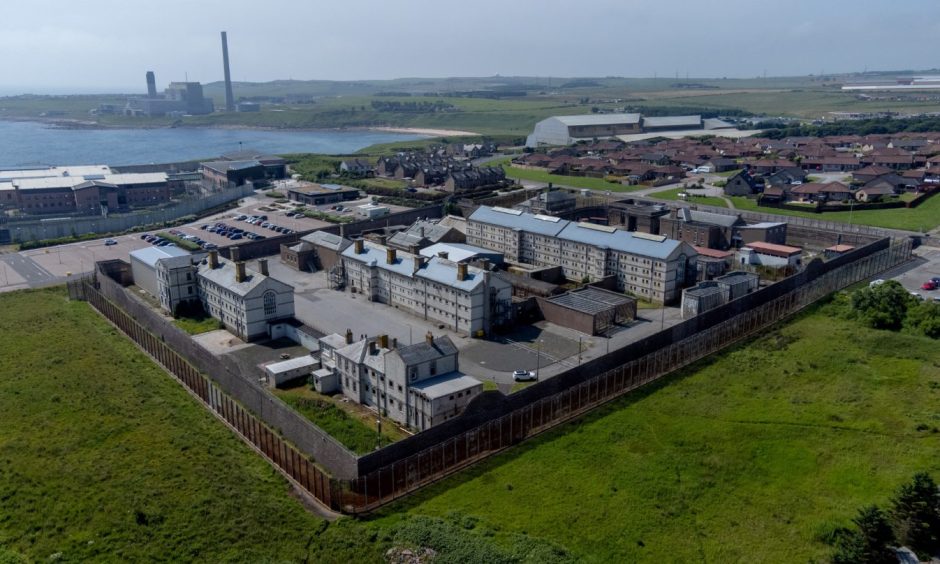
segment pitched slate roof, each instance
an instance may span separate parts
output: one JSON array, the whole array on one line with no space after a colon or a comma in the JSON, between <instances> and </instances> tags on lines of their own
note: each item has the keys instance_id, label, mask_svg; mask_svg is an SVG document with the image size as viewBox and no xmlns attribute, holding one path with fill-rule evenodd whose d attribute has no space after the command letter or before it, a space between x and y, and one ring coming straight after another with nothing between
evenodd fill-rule
<instances>
[{"instance_id":1,"label":"pitched slate roof","mask_svg":"<svg viewBox=\"0 0 940 564\"><path fill-rule=\"evenodd\" d=\"M439 359L457 354L457 348L447 335L433 339L433 344L426 341L398 348L396 352L401 358L405 365L414 365Z\"/></svg>"}]
</instances>

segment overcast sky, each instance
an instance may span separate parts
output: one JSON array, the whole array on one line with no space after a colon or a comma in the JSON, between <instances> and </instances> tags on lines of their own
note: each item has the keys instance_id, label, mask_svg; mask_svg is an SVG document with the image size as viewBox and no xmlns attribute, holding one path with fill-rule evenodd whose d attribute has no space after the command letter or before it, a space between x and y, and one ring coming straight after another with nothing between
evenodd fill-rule
<instances>
[{"instance_id":1,"label":"overcast sky","mask_svg":"<svg viewBox=\"0 0 940 564\"><path fill-rule=\"evenodd\" d=\"M891 69L926 69L940 66L932 42L940 33L940 2L933 0L427 0L0 0L0 93L137 91L144 88L144 71L155 70L160 90L171 80L215 81L223 79L219 31L228 30L232 72L235 80L262 81L291 78L341 80L374 78L515 75L544 76L641 76L749 77Z\"/></svg>"}]
</instances>

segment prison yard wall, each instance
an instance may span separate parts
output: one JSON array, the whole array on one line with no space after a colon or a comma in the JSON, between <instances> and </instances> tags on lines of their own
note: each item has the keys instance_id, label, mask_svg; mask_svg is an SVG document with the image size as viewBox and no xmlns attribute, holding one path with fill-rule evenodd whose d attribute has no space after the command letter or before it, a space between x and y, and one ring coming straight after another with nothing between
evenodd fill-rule
<instances>
[{"instance_id":1,"label":"prison yard wall","mask_svg":"<svg viewBox=\"0 0 940 564\"><path fill-rule=\"evenodd\" d=\"M254 366L244 366L228 356L215 356L147 304L136 299L120 284L107 275L109 266L104 265L96 279L96 292L112 304L118 307L145 331L153 335L174 354L184 359L201 373L206 375L226 394L232 397L270 426L277 430L303 453L312 457L333 476L342 478L357 476L356 456L335 439L268 392L258 380L261 374Z\"/></svg>"},{"instance_id":2,"label":"prison yard wall","mask_svg":"<svg viewBox=\"0 0 940 564\"><path fill-rule=\"evenodd\" d=\"M166 208L123 214L98 217L79 216L75 217L36 219L25 221L12 220L4 222L0 220L0 243L32 241L54 239L91 233L118 233L146 225L168 223L188 215L194 215L254 194L253 188L247 185L232 188L197 199L185 200Z\"/></svg>"},{"instance_id":3,"label":"prison yard wall","mask_svg":"<svg viewBox=\"0 0 940 564\"><path fill-rule=\"evenodd\" d=\"M271 462L329 507L349 513L365 513L533 436L550 429L781 321L829 294L909 260L913 241L884 238L827 262L812 260L805 270L778 283L752 293L508 396L492 391L479 395L461 416L358 458L276 399L259 391L256 374L245 375L234 363L214 357L143 304L128 296L124 287L102 274L95 280L69 284L70 295L87 300L168 369L212 410L225 419L244 439L259 448Z\"/></svg>"}]
</instances>

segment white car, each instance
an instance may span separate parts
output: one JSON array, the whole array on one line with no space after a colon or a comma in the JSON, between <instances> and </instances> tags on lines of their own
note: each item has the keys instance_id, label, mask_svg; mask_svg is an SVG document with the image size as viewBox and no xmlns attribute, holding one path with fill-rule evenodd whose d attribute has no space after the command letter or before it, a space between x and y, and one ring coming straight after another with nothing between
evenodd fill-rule
<instances>
[{"instance_id":1,"label":"white car","mask_svg":"<svg viewBox=\"0 0 940 564\"><path fill-rule=\"evenodd\" d=\"M514 381L520 382L525 381L534 381L538 379L535 372L523 370L515 370L513 373L513 377Z\"/></svg>"},{"instance_id":2,"label":"white car","mask_svg":"<svg viewBox=\"0 0 940 564\"><path fill-rule=\"evenodd\" d=\"M885 280L881 279L877 279L877 280L872 281L869 283L869 287L872 288L881 285L885 283Z\"/></svg>"}]
</instances>

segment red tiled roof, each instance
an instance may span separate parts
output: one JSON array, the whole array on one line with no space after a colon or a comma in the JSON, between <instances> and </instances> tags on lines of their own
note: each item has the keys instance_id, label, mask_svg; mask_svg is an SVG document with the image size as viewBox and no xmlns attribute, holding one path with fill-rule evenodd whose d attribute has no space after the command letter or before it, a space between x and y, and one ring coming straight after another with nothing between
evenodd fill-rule
<instances>
[{"instance_id":1,"label":"red tiled roof","mask_svg":"<svg viewBox=\"0 0 940 564\"><path fill-rule=\"evenodd\" d=\"M788 257L792 255L802 253L802 249L798 247L762 242L753 242L745 245L745 247L750 248L759 253L772 255L775 256Z\"/></svg>"}]
</instances>

